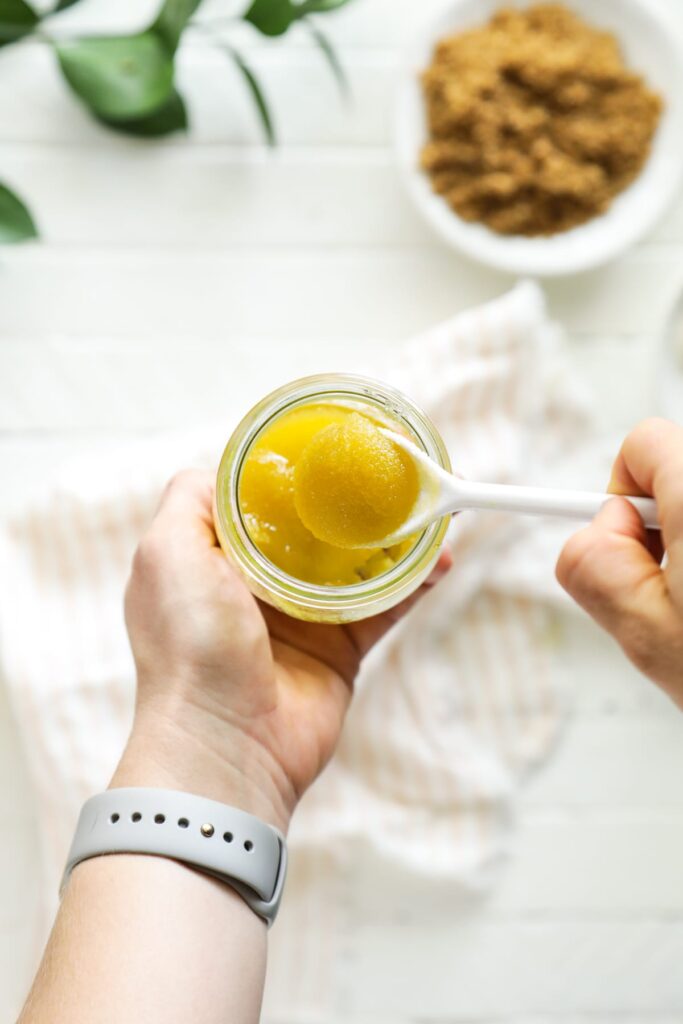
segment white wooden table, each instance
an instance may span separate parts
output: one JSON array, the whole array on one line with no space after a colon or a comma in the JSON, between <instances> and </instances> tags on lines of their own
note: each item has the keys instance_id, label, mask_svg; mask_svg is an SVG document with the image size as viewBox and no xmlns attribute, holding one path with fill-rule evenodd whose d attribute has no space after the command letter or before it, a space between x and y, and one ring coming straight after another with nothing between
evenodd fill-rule
<instances>
[{"instance_id":1,"label":"white wooden table","mask_svg":"<svg viewBox=\"0 0 683 1024\"><path fill-rule=\"evenodd\" d=\"M393 83L399 52L415 17L425 17L440 0L360 0L324 23L338 45L353 84L355 104L345 109L317 52L296 32L275 47L253 39L246 47L274 101L282 147L274 154L263 152L258 126L239 79L221 55L191 41L180 55L181 77L195 123L191 137L147 145L116 138L97 128L62 88L49 53L33 43L0 54L0 176L23 190L42 226L43 244L0 251L0 501L5 508L48 462L114 436L188 424L244 408L271 386L304 373L355 367L390 352L397 341L455 311L503 291L510 279L468 263L437 243L414 214L397 180L391 149ZM579 620L569 630L564 651L574 713L556 756L523 793L516 850L501 884L482 908L440 927L442 956L421 956L421 935L361 922L362 948L352 995L338 1011L345 1020L531 1022L660 1024L683 1020L683 720L625 664L610 641ZM622 260L595 273L548 285L551 309L570 331L574 362L592 383L604 430L622 430L653 409L652 386L661 320L683 276L683 201L649 239ZM31 794L4 697L0 694L0 1019L10 1019L26 986L36 902L32 881L37 863ZM75 26L128 28L145 20L153 2L88 0L65 17ZM683 32L683 6L676 0L654 0L676 13Z\"/></svg>"}]
</instances>

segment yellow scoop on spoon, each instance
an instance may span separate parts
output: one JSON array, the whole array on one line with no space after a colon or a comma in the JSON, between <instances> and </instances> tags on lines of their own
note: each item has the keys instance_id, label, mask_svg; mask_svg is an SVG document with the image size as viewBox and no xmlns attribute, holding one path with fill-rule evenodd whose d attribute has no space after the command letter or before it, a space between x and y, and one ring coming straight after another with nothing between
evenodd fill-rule
<instances>
[{"instance_id":1,"label":"yellow scoop on spoon","mask_svg":"<svg viewBox=\"0 0 683 1024\"><path fill-rule=\"evenodd\" d=\"M306 446L296 466L294 482L294 501L299 518L318 540L343 548L368 548L385 546L378 539L399 530L411 514L419 497L421 486L419 469L410 452L406 453L389 438L368 417L354 413L341 423L333 424L318 432Z\"/></svg>"},{"instance_id":2,"label":"yellow scoop on spoon","mask_svg":"<svg viewBox=\"0 0 683 1024\"><path fill-rule=\"evenodd\" d=\"M375 424L360 415L352 417L343 425L326 428L309 443L297 469L295 479L295 502L301 521L319 539L344 548L389 547L423 531L431 522L458 511L471 509L507 511L535 515L590 520L614 494L473 482L452 475L436 464L407 437ZM628 496L648 529L659 529L655 499Z\"/></svg>"}]
</instances>

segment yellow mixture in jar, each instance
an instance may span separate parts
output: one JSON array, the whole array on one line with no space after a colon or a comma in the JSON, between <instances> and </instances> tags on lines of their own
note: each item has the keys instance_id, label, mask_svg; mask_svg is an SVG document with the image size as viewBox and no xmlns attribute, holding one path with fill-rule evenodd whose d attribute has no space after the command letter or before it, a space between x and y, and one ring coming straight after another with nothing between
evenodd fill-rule
<instances>
[{"instance_id":1,"label":"yellow mixture in jar","mask_svg":"<svg viewBox=\"0 0 683 1024\"><path fill-rule=\"evenodd\" d=\"M411 458L379 432L372 413L341 405L322 403L298 407L281 415L263 430L247 454L240 473L238 497L246 528L253 543L268 560L290 575L307 583L342 586L357 583L388 571L414 547L417 536L386 549L373 545L372 538L389 535L407 519L419 492L418 473ZM396 423L383 422L393 430L402 430Z\"/></svg>"}]
</instances>

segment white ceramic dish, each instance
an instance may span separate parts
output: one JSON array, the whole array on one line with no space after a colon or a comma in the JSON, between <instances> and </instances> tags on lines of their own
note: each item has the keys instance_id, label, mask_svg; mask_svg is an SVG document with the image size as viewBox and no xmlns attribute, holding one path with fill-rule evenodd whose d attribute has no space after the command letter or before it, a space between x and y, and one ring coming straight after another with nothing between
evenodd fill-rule
<instances>
[{"instance_id":1,"label":"white ceramic dish","mask_svg":"<svg viewBox=\"0 0 683 1024\"><path fill-rule=\"evenodd\" d=\"M402 69L398 96L396 134L398 159L410 194L425 218L447 243L485 264L520 275L553 276L588 270L615 257L637 241L653 227L677 193L683 170L683 41L653 0L564 0L567 5L588 22L613 32L619 38L627 64L645 75L648 83L663 95L666 105L649 160L637 180L616 199L605 214L576 228L551 237L533 238L500 236L482 225L463 222L433 190L426 175L419 168L419 153L428 136L419 73L429 63L435 42L444 35L485 23L495 11L504 6L528 7L531 0L452 0L416 37Z\"/></svg>"}]
</instances>

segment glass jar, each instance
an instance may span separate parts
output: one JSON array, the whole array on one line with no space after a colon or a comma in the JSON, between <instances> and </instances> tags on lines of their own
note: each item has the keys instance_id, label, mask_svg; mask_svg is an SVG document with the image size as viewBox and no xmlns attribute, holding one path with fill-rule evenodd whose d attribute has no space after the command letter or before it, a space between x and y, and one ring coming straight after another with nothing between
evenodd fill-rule
<instances>
[{"instance_id":1,"label":"glass jar","mask_svg":"<svg viewBox=\"0 0 683 1024\"><path fill-rule=\"evenodd\" d=\"M241 469L253 443L273 420L299 406L325 403L376 411L401 426L415 443L442 467L450 471L449 457L439 433L426 415L404 394L378 381L354 375L328 374L298 379L268 395L248 413L235 430L224 451L218 471L214 515L216 532L223 551L240 572L254 595L291 616L315 622L343 623L372 616L391 608L414 592L426 578L437 560L449 521L447 517L430 524L403 558L390 569L375 577L346 586L318 585L305 582L288 575L263 556L248 534L238 500Z\"/></svg>"}]
</instances>

